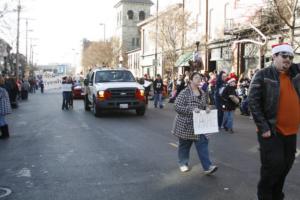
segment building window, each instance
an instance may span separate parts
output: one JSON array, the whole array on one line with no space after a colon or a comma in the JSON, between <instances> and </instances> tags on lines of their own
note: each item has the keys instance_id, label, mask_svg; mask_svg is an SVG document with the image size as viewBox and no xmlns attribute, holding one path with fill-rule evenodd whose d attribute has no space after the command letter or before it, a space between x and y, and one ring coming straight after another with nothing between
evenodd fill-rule
<instances>
[{"instance_id":1,"label":"building window","mask_svg":"<svg viewBox=\"0 0 300 200\"><path fill-rule=\"evenodd\" d=\"M140 38L136 38L136 46L140 46Z\"/></svg>"},{"instance_id":2,"label":"building window","mask_svg":"<svg viewBox=\"0 0 300 200\"><path fill-rule=\"evenodd\" d=\"M135 38L132 38L132 44L131 44L133 48L135 45Z\"/></svg>"},{"instance_id":3,"label":"building window","mask_svg":"<svg viewBox=\"0 0 300 200\"><path fill-rule=\"evenodd\" d=\"M129 20L133 20L134 14L135 13L131 10L130 9L127 13L127 15Z\"/></svg>"},{"instance_id":4,"label":"building window","mask_svg":"<svg viewBox=\"0 0 300 200\"><path fill-rule=\"evenodd\" d=\"M139 20L141 21L145 20L145 12L144 11L140 11L139 14Z\"/></svg>"},{"instance_id":5,"label":"building window","mask_svg":"<svg viewBox=\"0 0 300 200\"><path fill-rule=\"evenodd\" d=\"M299 19L300 15L300 7L299 7L297 8L296 9L296 17L298 17Z\"/></svg>"}]
</instances>

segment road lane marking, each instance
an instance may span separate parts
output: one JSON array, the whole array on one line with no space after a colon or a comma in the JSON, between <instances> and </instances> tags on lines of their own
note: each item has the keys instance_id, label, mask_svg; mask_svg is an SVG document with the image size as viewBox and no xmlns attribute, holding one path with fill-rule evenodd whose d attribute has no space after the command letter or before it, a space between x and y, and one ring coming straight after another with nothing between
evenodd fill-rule
<instances>
[{"instance_id":1,"label":"road lane marking","mask_svg":"<svg viewBox=\"0 0 300 200\"><path fill-rule=\"evenodd\" d=\"M169 143L169 145L171 145L173 147L178 148L178 144L173 143Z\"/></svg>"},{"instance_id":2,"label":"road lane marking","mask_svg":"<svg viewBox=\"0 0 300 200\"><path fill-rule=\"evenodd\" d=\"M300 153L300 149L297 149L296 152L295 156L298 157L299 157Z\"/></svg>"},{"instance_id":3,"label":"road lane marking","mask_svg":"<svg viewBox=\"0 0 300 200\"><path fill-rule=\"evenodd\" d=\"M251 148L248 150L252 153L256 153L259 152L259 145L256 145Z\"/></svg>"},{"instance_id":4,"label":"road lane marking","mask_svg":"<svg viewBox=\"0 0 300 200\"><path fill-rule=\"evenodd\" d=\"M10 195L12 192L10 189L2 187L0 187L0 191L4 191L4 194L0 195L0 198L3 198Z\"/></svg>"},{"instance_id":5,"label":"road lane marking","mask_svg":"<svg viewBox=\"0 0 300 200\"><path fill-rule=\"evenodd\" d=\"M21 169L17 174L17 177L26 177L30 178L31 176L31 171L29 169L25 168Z\"/></svg>"}]
</instances>

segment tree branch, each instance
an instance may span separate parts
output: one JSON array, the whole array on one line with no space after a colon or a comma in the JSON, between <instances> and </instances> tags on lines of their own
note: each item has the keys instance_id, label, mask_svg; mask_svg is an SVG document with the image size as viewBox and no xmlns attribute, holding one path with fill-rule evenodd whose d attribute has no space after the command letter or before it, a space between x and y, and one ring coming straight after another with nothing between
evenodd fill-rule
<instances>
[{"instance_id":1,"label":"tree branch","mask_svg":"<svg viewBox=\"0 0 300 200\"><path fill-rule=\"evenodd\" d=\"M292 29L293 28L291 24L289 22L282 14L280 10L280 6L278 2L278 0L273 0L275 4L275 7L277 12L280 17L280 19L284 21L288 27Z\"/></svg>"}]
</instances>

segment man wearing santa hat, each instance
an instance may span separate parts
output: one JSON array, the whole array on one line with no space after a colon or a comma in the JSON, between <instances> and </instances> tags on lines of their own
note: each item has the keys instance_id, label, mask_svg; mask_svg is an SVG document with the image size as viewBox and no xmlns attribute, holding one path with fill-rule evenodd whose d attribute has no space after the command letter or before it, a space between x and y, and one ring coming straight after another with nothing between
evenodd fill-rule
<instances>
[{"instance_id":1,"label":"man wearing santa hat","mask_svg":"<svg viewBox=\"0 0 300 200\"><path fill-rule=\"evenodd\" d=\"M287 175L292 167L295 158L296 146L296 135L299 130L300 118L300 65L292 63L294 55L292 47L286 43L283 43L272 46L272 55L273 61L272 65L257 72L253 78L250 86L249 97L249 105L257 128L258 140L260 148L261 168L257 194L259 200L280 200L284 199L283 186Z\"/></svg>"}]
</instances>

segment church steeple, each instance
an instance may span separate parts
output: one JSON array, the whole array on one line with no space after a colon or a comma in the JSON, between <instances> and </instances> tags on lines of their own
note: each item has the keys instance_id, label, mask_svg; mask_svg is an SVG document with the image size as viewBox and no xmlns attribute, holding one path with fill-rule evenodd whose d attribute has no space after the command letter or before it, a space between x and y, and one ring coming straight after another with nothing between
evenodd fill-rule
<instances>
[{"instance_id":1,"label":"church steeple","mask_svg":"<svg viewBox=\"0 0 300 200\"><path fill-rule=\"evenodd\" d=\"M140 48L140 34L138 29L137 24L150 16L150 9L153 4L151 0L118 0L114 7L116 12L116 25L117 23L116 35L120 40L121 47L123 52L125 52L139 48Z\"/></svg>"},{"instance_id":2,"label":"church steeple","mask_svg":"<svg viewBox=\"0 0 300 200\"><path fill-rule=\"evenodd\" d=\"M141 3L139 4L144 4L153 5L153 2L150 0L118 0L115 6L114 6L115 8L119 6L120 4L125 3L132 3L137 4Z\"/></svg>"}]
</instances>

